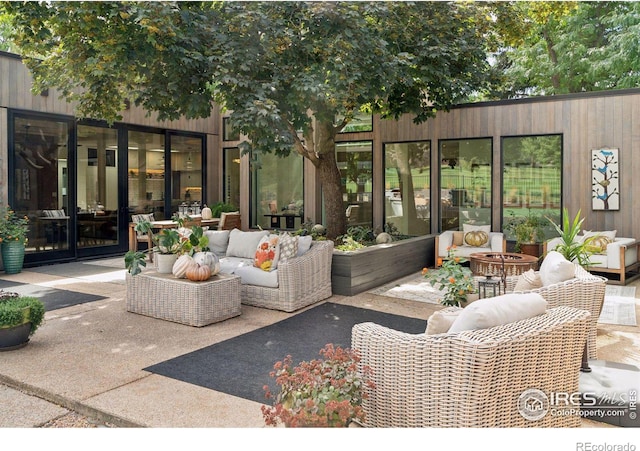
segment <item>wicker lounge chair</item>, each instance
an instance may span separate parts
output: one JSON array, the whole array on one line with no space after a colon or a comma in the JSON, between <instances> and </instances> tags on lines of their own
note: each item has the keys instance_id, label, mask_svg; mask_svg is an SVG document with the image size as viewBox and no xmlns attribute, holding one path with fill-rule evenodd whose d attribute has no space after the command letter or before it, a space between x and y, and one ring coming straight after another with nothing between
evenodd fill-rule
<instances>
[{"instance_id":1,"label":"wicker lounge chair","mask_svg":"<svg viewBox=\"0 0 640 451\"><path fill-rule=\"evenodd\" d=\"M362 426L379 427L580 427L580 417L577 411L570 415L547 415L535 420L527 419L520 413L518 400L525 390L536 389L546 393L578 393L579 372L587 331L589 312L568 307L557 307L539 316L488 329L431 335L402 333L373 323L356 324L352 331L352 347L360 352L362 365L368 365L373 371L373 380L377 388L367 390L368 397L362 402L366 417Z\"/></svg>"}]
</instances>

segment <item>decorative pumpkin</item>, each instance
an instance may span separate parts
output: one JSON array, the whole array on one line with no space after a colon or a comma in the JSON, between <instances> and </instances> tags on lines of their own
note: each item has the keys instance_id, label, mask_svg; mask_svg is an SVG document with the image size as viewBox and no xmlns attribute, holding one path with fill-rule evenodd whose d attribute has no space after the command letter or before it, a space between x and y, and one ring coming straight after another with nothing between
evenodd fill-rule
<instances>
[{"instance_id":1,"label":"decorative pumpkin","mask_svg":"<svg viewBox=\"0 0 640 451\"><path fill-rule=\"evenodd\" d=\"M607 245L614 241L605 236L595 236L589 240L588 244L591 249L594 252L598 253L602 253L606 252Z\"/></svg>"},{"instance_id":2,"label":"decorative pumpkin","mask_svg":"<svg viewBox=\"0 0 640 451\"><path fill-rule=\"evenodd\" d=\"M467 245L475 247L479 247L485 245L488 241L488 235L485 231L473 231L469 232L464 236L464 240Z\"/></svg>"},{"instance_id":3,"label":"decorative pumpkin","mask_svg":"<svg viewBox=\"0 0 640 451\"><path fill-rule=\"evenodd\" d=\"M201 265L197 263L195 263L188 267L186 274L186 278L192 281L204 281L208 280L211 276L211 268L205 265Z\"/></svg>"},{"instance_id":4,"label":"decorative pumpkin","mask_svg":"<svg viewBox=\"0 0 640 451\"><path fill-rule=\"evenodd\" d=\"M207 220L212 219L212 210L205 204L201 211L201 216L203 220Z\"/></svg>"},{"instance_id":5,"label":"decorative pumpkin","mask_svg":"<svg viewBox=\"0 0 640 451\"><path fill-rule=\"evenodd\" d=\"M208 266L211 270L211 276L216 275L220 270L220 263L218 257L213 252L207 251L205 252L196 252L193 256L193 261L199 264Z\"/></svg>"},{"instance_id":6,"label":"decorative pumpkin","mask_svg":"<svg viewBox=\"0 0 640 451\"><path fill-rule=\"evenodd\" d=\"M172 271L173 276L177 278L185 278L187 269L194 264L194 260L190 255L184 254L177 259L173 266Z\"/></svg>"},{"instance_id":7,"label":"decorative pumpkin","mask_svg":"<svg viewBox=\"0 0 640 451\"><path fill-rule=\"evenodd\" d=\"M391 243L393 240L393 238L389 233L383 232L376 236L376 243L380 244L387 243Z\"/></svg>"}]
</instances>

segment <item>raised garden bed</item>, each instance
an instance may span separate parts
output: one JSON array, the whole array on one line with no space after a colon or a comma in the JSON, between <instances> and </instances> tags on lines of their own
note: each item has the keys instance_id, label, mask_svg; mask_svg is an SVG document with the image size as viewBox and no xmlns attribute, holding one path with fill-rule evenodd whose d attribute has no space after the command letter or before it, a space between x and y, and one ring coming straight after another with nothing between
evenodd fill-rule
<instances>
[{"instance_id":1,"label":"raised garden bed","mask_svg":"<svg viewBox=\"0 0 640 451\"><path fill-rule=\"evenodd\" d=\"M332 290L333 294L352 296L421 270L422 268L433 266L435 239L435 235L429 235L392 242L387 244L380 244L349 252L334 250L332 261Z\"/></svg>"}]
</instances>

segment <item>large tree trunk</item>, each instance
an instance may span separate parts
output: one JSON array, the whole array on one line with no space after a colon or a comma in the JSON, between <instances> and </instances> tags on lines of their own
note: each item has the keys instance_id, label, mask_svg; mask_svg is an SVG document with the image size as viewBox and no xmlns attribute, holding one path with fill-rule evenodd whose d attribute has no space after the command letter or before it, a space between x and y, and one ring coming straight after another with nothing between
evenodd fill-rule
<instances>
[{"instance_id":1,"label":"large tree trunk","mask_svg":"<svg viewBox=\"0 0 640 451\"><path fill-rule=\"evenodd\" d=\"M315 163L319 176L324 200L327 234L327 238L334 240L338 236L346 233L346 214L343 202L343 190L340 173L337 166L335 151L335 130L333 124L327 123L317 122L317 132L316 151L318 156Z\"/></svg>"}]
</instances>

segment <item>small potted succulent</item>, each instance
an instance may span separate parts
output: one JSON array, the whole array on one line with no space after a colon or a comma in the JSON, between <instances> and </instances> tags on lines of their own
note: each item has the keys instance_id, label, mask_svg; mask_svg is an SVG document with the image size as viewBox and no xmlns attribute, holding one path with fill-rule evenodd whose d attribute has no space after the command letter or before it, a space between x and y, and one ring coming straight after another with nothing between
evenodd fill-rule
<instances>
[{"instance_id":1,"label":"small potted succulent","mask_svg":"<svg viewBox=\"0 0 640 451\"><path fill-rule=\"evenodd\" d=\"M298 366L293 367L291 355L276 363L270 376L276 378L276 382L280 387L280 392L274 397L265 385L266 398L275 398L273 406L261 406L266 426L277 426L281 424L287 427L348 427L352 421L364 421L364 412L361 406L365 393L363 389L366 386L375 390L375 384L370 380L371 370L366 366L359 368L360 357L357 351L327 344L320 352L323 358L300 362Z\"/></svg>"},{"instance_id":2,"label":"small potted succulent","mask_svg":"<svg viewBox=\"0 0 640 451\"><path fill-rule=\"evenodd\" d=\"M43 321L45 311L44 304L38 298L25 296L21 296L17 293L7 292L0 290L0 351L14 350L24 346L28 343L30 336L34 334Z\"/></svg>"}]
</instances>

